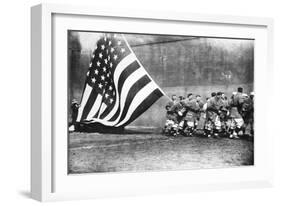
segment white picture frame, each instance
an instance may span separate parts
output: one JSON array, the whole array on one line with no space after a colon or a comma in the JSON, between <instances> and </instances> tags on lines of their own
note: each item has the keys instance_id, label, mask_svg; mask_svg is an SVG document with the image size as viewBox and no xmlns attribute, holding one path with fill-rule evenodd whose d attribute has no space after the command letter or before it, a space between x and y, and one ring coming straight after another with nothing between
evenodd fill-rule
<instances>
[{"instance_id":1,"label":"white picture frame","mask_svg":"<svg viewBox=\"0 0 281 206\"><path fill-rule=\"evenodd\" d=\"M32 82L31 87L32 98L31 103L32 112L31 119L32 124L31 133L31 197L37 200L45 201L107 197L130 195L202 191L246 188L251 187L267 187L273 185L273 144L274 134L269 128L270 114L266 113L269 102L262 98L261 94L265 91L273 91L273 84L271 79L274 75L273 66L273 20L268 18L227 16L180 13L165 13L148 11L126 10L116 10L108 8L96 8L84 6L77 6L50 4L41 4L31 8L31 48L32 52L31 67ZM191 35L199 35L234 37L253 37L257 39L255 53L255 91L256 99L255 108L256 129L257 137L255 141L255 165L251 167L246 167L219 169L133 173L96 174L86 175L68 175L65 159L67 153L66 140L64 136L67 131L67 125L63 120L66 114L66 88L62 82L67 81L65 75L66 70L65 63L67 58L60 58L67 46L60 39L64 37L66 29L89 30L94 26L97 30L114 31L118 28L118 32L147 32L154 33L153 24L159 25L157 33L181 34L189 31L187 25L195 27ZM167 26L174 29L168 31ZM148 24L147 28L141 27ZM58 71L57 67L63 68Z\"/></svg>"}]
</instances>

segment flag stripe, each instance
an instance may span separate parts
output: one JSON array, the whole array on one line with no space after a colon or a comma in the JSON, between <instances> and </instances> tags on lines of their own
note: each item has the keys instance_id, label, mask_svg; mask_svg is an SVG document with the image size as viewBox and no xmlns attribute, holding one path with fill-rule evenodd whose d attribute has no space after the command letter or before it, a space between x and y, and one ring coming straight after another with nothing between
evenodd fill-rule
<instances>
[{"instance_id":1,"label":"flag stripe","mask_svg":"<svg viewBox=\"0 0 281 206\"><path fill-rule=\"evenodd\" d=\"M97 113L100 105L102 101L102 96L99 94L98 94L94 103L93 106L92 106L90 111L86 118L86 120L89 120L93 118Z\"/></svg>"},{"instance_id":2,"label":"flag stripe","mask_svg":"<svg viewBox=\"0 0 281 206\"><path fill-rule=\"evenodd\" d=\"M120 113L121 108L120 105L120 101L118 102L119 104L119 106L116 112L113 116L114 117L112 117L107 121L115 121L118 117Z\"/></svg>"},{"instance_id":3,"label":"flag stripe","mask_svg":"<svg viewBox=\"0 0 281 206\"><path fill-rule=\"evenodd\" d=\"M124 70L123 71L121 74L119 78L118 85L118 92L120 95L121 91L121 90L125 81L128 77L129 76L135 71L139 68L140 68L140 66L136 60L133 62Z\"/></svg>"},{"instance_id":4,"label":"flag stripe","mask_svg":"<svg viewBox=\"0 0 281 206\"><path fill-rule=\"evenodd\" d=\"M85 87L82 98L79 109L78 108L78 113L77 120L78 122L82 120L83 119L81 119L84 107L87 102L88 99L91 93L92 89L91 85L90 87L86 82Z\"/></svg>"},{"instance_id":5,"label":"flag stripe","mask_svg":"<svg viewBox=\"0 0 281 206\"><path fill-rule=\"evenodd\" d=\"M100 119L104 119L109 113L113 108L115 106L113 104L109 106L108 106L100 116Z\"/></svg>"},{"instance_id":6,"label":"flag stripe","mask_svg":"<svg viewBox=\"0 0 281 206\"><path fill-rule=\"evenodd\" d=\"M98 118L100 118L101 114L104 112L107 107L108 106L104 103L103 102L101 106L98 114Z\"/></svg>"},{"instance_id":7,"label":"flag stripe","mask_svg":"<svg viewBox=\"0 0 281 206\"><path fill-rule=\"evenodd\" d=\"M133 112L150 94L151 93L157 88L154 82L151 81L151 82L141 89L137 94L133 100L127 113L125 118L121 121L119 121L119 123L115 126L120 126L127 122L130 118Z\"/></svg>"},{"instance_id":8,"label":"flag stripe","mask_svg":"<svg viewBox=\"0 0 281 206\"><path fill-rule=\"evenodd\" d=\"M129 76L126 80L123 85L123 90L122 88L121 94L118 95L120 96L119 98L118 105L119 107L116 113L115 114L109 121L115 121L120 115L121 114L125 103L126 97L132 85L139 79L145 75L146 75L146 72L144 70L140 69L138 69Z\"/></svg>"},{"instance_id":9,"label":"flag stripe","mask_svg":"<svg viewBox=\"0 0 281 206\"><path fill-rule=\"evenodd\" d=\"M121 92L122 88L125 81L128 77L129 76L140 67L140 66L136 60L129 64L126 69L123 70L119 77L118 85L118 89L117 90L119 95ZM111 107L107 107L105 111L100 115L100 118L103 119L113 108L113 106L109 106ZM120 110L120 108L118 108L115 119L117 118L117 114L119 114Z\"/></svg>"},{"instance_id":10,"label":"flag stripe","mask_svg":"<svg viewBox=\"0 0 281 206\"><path fill-rule=\"evenodd\" d=\"M94 118L98 118L99 113L102 105L102 97L101 100L97 105L96 110L97 108L97 111L93 117Z\"/></svg>"},{"instance_id":11,"label":"flag stripe","mask_svg":"<svg viewBox=\"0 0 281 206\"><path fill-rule=\"evenodd\" d=\"M87 117L92 108L92 107L94 104L98 95L98 92L95 91L95 89L92 89L91 93L88 99L86 104L85 105L83 109L83 111L82 115L81 120L87 119Z\"/></svg>"},{"instance_id":12,"label":"flag stripe","mask_svg":"<svg viewBox=\"0 0 281 206\"><path fill-rule=\"evenodd\" d=\"M126 100L122 114L119 120L120 123L125 117L127 113L129 107L132 102L132 101L136 95L139 91L140 90L146 85L150 82L151 82L151 79L146 75L144 76L136 82L134 84L130 89L128 94Z\"/></svg>"},{"instance_id":13,"label":"flag stripe","mask_svg":"<svg viewBox=\"0 0 281 206\"><path fill-rule=\"evenodd\" d=\"M125 126L129 124L133 121L139 116L143 113L153 104L161 97L163 96L163 93L157 88L135 109L130 118L127 122L122 125Z\"/></svg>"},{"instance_id":14,"label":"flag stripe","mask_svg":"<svg viewBox=\"0 0 281 206\"><path fill-rule=\"evenodd\" d=\"M118 82L120 76L124 69L125 70L134 60L135 62L135 56L132 54L130 54L128 55L120 61L115 70L114 71L114 82Z\"/></svg>"}]
</instances>

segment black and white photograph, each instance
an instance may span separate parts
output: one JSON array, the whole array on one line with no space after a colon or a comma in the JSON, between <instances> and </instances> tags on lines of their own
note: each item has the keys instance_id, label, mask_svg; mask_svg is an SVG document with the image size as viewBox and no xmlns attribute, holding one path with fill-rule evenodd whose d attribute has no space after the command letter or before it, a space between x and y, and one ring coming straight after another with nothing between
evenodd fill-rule
<instances>
[{"instance_id":1,"label":"black and white photograph","mask_svg":"<svg viewBox=\"0 0 281 206\"><path fill-rule=\"evenodd\" d=\"M68 30L67 36L68 88L68 167L68 174L102 173L113 172L139 172L222 168L254 166L254 61L255 39L200 36L120 33L114 32Z\"/></svg>"}]
</instances>

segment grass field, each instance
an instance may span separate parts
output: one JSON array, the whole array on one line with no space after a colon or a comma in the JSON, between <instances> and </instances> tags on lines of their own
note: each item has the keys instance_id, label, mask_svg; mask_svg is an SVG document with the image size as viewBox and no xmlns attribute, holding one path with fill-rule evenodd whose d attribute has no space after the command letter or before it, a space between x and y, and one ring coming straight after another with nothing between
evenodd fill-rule
<instances>
[{"instance_id":1,"label":"grass field","mask_svg":"<svg viewBox=\"0 0 281 206\"><path fill-rule=\"evenodd\" d=\"M68 170L70 174L101 172L144 171L158 170L178 170L189 169L212 168L222 168L240 166L253 165L254 161L254 154L253 141L249 141L241 139L236 140L224 138L216 139L197 136L191 137L185 137L181 136L175 137L168 137L163 135L158 131L153 131L141 132L131 131L124 134L75 133L70 133L69 138Z\"/></svg>"}]
</instances>

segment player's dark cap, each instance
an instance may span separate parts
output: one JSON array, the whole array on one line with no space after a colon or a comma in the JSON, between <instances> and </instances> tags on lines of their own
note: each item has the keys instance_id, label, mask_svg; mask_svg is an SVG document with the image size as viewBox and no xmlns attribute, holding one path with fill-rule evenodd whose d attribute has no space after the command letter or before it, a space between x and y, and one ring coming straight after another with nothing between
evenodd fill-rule
<instances>
[{"instance_id":1,"label":"player's dark cap","mask_svg":"<svg viewBox=\"0 0 281 206\"><path fill-rule=\"evenodd\" d=\"M194 94L190 93L187 95L188 98L192 95Z\"/></svg>"},{"instance_id":2,"label":"player's dark cap","mask_svg":"<svg viewBox=\"0 0 281 206\"><path fill-rule=\"evenodd\" d=\"M212 97L216 96L216 92L212 92L211 94L211 98Z\"/></svg>"},{"instance_id":3,"label":"player's dark cap","mask_svg":"<svg viewBox=\"0 0 281 206\"><path fill-rule=\"evenodd\" d=\"M217 92L216 96L217 95L218 96L222 95L222 92Z\"/></svg>"}]
</instances>

